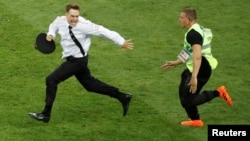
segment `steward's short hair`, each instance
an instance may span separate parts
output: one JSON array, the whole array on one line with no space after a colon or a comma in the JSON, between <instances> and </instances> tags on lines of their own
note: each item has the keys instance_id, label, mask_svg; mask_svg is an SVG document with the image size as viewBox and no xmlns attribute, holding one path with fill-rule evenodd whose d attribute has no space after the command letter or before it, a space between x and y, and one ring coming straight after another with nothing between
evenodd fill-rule
<instances>
[{"instance_id":1,"label":"steward's short hair","mask_svg":"<svg viewBox=\"0 0 250 141\"><path fill-rule=\"evenodd\" d=\"M197 20L197 14L195 9L191 7L184 7L182 11L182 12L186 14L187 18L190 20Z\"/></svg>"}]
</instances>

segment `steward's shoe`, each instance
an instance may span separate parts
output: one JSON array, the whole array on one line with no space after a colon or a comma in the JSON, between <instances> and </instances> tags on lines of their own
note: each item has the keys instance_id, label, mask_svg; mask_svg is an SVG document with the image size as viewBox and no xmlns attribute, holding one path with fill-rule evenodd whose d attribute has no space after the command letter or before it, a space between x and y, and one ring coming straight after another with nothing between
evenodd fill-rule
<instances>
[{"instance_id":1,"label":"steward's shoe","mask_svg":"<svg viewBox=\"0 0 250 141\"><path fill-rule=\"evenodd\" d=\"M42 121L46 123L48 123L50 119L50 116L47 116L42 113L29 113L29 116L34 119L38 121Z\"/></svg>"},{"instance_id":2,"label":"steward's shoe","mask_svg":"<svg viewBox=\"0 0 250 141\"><path fill-rule=\"evenodd\" d=\"M234 105L233 104L232 100L228 92L227 91L226 87L225 86L221 86L217 88L217 90L219 93L219 97L225 100L228 105L230 106Z\"/></svg>"},{"instance_id":3,"label":"steward's shoe","mask_svg":"<svg viewBox=\"0 0 250 141\"><path fill-rule=\"evenodd\" d=\"M190 120L181 122L181 125L184 126L198 127L202 127L204 125L203 121L199 119L200 120Z\"/></svg>"},{"instance_id":4,"label":"steward's shoe","mask_svg":"<svg viewBox=\"0 0 250 141\"><path fill-rule=\"evenodd\" d=\"M132 98L132 95L130 94L125 94L125 98L124 96L123 100L120 100L121 103L123 108L123 116L126 116L127 113L129 108L130 102Z\"/></svg>"}]
</instances>

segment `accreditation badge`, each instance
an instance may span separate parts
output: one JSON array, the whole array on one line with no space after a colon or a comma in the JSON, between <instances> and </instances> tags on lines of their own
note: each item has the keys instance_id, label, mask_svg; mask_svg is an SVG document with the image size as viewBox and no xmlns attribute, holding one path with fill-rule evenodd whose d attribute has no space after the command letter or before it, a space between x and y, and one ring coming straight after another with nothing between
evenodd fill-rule
<instances>
[{"instance_id":1,"label":"accreditation badge","mask_svg":"<svg viewBox=\"0 0 250 141\"><path fill-rule=\"evenodd\" d=\"M184 63L185 62L190 58L191 58L190 54L188 53L189 52L184 49L179 53L178 58L179 59Z\"/></svg>"}]
</instances>

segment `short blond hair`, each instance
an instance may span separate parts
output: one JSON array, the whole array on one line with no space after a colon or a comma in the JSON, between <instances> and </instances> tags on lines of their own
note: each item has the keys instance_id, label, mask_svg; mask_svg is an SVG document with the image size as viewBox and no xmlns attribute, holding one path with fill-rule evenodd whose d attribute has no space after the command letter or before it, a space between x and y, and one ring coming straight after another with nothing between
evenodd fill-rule
<instances>
[{"instance_id":1,"label":"short blond hair","mask_svg":"<svg viewBox=\"0 0 250 141\"><path fill-rule=\"evenodd\" d=\"M183 8L182 12L186 14L187 18L191 21L192 20L197 20L197 13L195 9L191 7L186 7L184 8Z\"/></svg>"}]
</instances>

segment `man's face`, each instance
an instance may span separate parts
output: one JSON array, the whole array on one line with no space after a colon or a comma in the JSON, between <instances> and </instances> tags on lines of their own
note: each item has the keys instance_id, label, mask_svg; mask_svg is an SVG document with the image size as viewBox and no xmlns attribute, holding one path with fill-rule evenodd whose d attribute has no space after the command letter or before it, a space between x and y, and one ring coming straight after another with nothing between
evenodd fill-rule
<instances>
[{"instance_id":1,"label":"man's face","mask_svg":"<svg viewBox=\"0 0 250 141\"><path fill-rule=\"evenodd\" d=\"M182 28L189 28L191 21L187 18L186 14L182 12L180 15L179 20L180 23Z\"/></svg>"},{"instance_id":2,"label":"man's face","mask_svg":"<svg viewBox=\"0 0 250 141\"><path fill-rule=\"evenodd\" d=\"M80 13L79 10L71 9L66 13L66 17L68 22L71 26L76 26L77 22L78 22L79 14Z\"/></svg>"}]
</instances>

